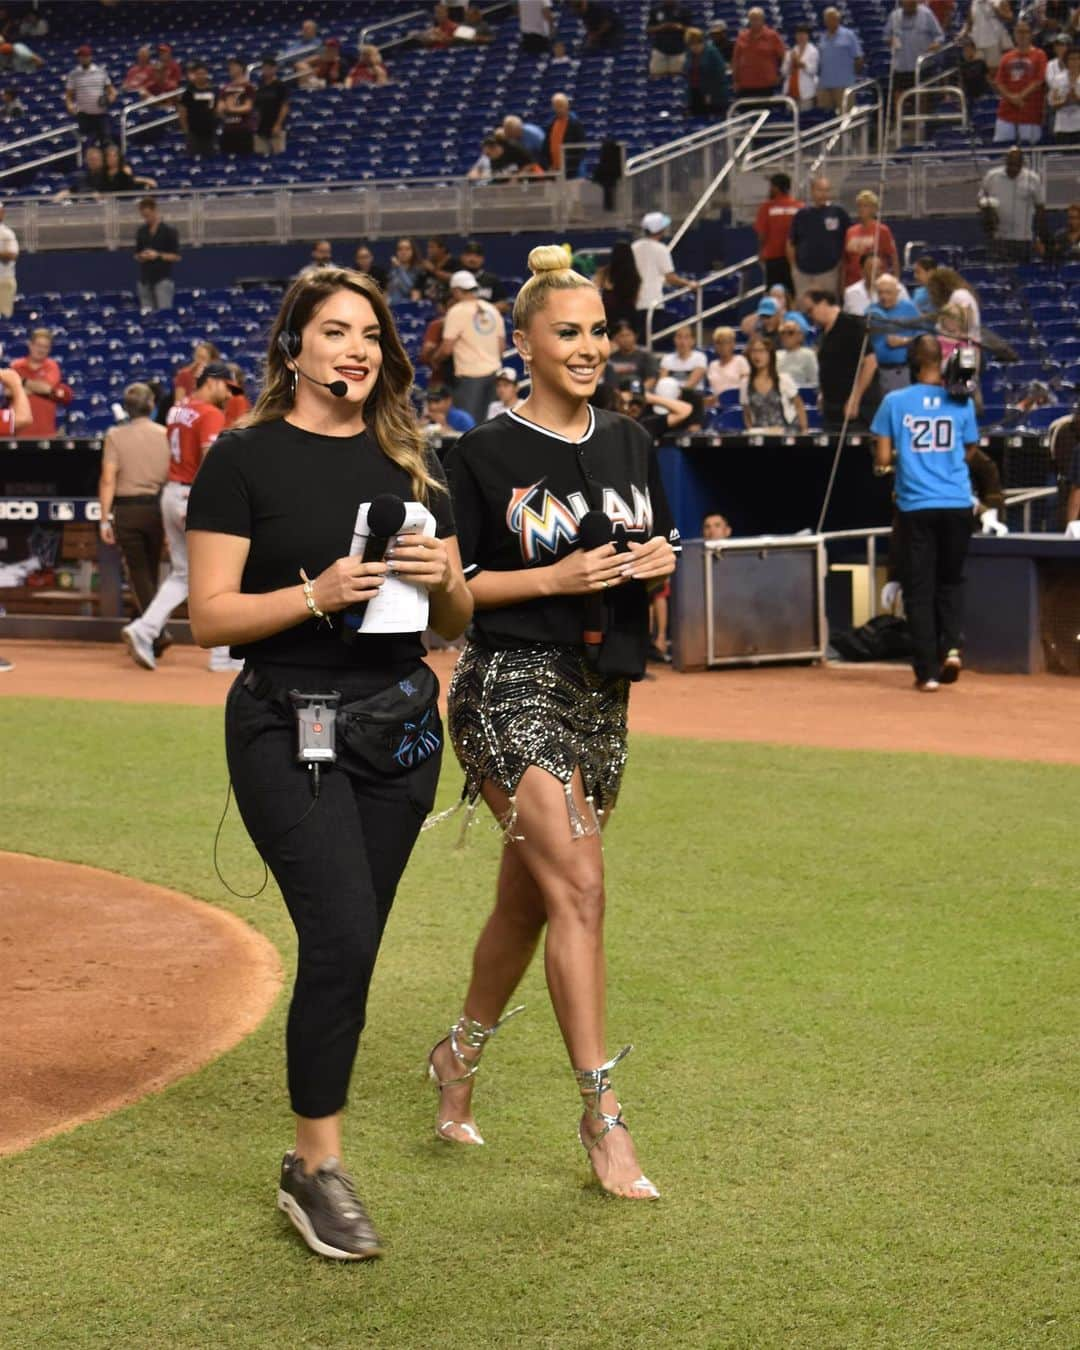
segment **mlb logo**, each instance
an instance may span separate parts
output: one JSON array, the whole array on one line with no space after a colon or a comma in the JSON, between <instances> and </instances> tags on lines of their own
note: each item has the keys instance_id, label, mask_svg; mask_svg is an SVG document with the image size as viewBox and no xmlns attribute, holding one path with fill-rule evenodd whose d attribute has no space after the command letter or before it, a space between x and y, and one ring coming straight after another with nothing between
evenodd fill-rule
<instances>
[{"instance_id":1,"label":"mlb logo","mask_svg":"<svg viewBox=\"0 0 1080 1350\"><path fill-rule=\"evenodd\" d=\"M66 521L75 521L75 503L67 501L54 501L49 504L49 516L50 520L61 522Z\"/></svg>"}]
</instances>

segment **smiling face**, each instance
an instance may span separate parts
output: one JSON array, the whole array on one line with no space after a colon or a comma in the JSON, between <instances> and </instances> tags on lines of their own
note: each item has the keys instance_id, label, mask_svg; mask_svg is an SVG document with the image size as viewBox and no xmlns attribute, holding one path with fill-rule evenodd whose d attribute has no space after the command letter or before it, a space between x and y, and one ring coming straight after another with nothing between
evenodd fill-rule
<instances>
[{"instance_id":1,"label":"smiling face","mask_svg":"<svg viewBox=\"0 0 1080 1350\"><path fill-rule=\"evenodd\" d=\"M604 308L599 292L591 285L549 291L545 306L532 316L527 332L515 330L514 341L522 355L528 359L534 388L576 400L584 400L593 394L610 352Z\"/></svg>"},{"instance_id":2,"label":"smiling face","mask_svg":"<svg viewBox=\"0 0 1080 1350\"><path fill-rule=\"evenodd\" d=\"M297 406L312 399L321 404L327 400L362 406L376 385L382 365L383 356L380 341L380 324L367 297L347 289L332 293L314 312L302 331L301 358L305 373L314 379L328 383L343 379L347 387L345 396L339 401L329 392L303 379L299 380L296 399Z\"/></svg>"},{"instance_id":3,"label":"smiling face","mask_svg":"<svg viewBox=\"0 0 1080 1350\"><path fill-rule=\"evenodd\" d=\"M39 364L48 358L51 350L51 338L48 334L34 333L31 337L28 344L28 353L30 358L35 364Z\"/></svg>"},{"instance_id":4,"label":"smiling face","mask_svg":"<svg viewBox=\"0 0 1080 1350\"><path fill-rule=\"evenodd\" d=\"M683 327L678 329L674 335L674 343L677 354L681 357L688 357L694 349L694 333L690 327Z\"/></svg>"}]
</instances>

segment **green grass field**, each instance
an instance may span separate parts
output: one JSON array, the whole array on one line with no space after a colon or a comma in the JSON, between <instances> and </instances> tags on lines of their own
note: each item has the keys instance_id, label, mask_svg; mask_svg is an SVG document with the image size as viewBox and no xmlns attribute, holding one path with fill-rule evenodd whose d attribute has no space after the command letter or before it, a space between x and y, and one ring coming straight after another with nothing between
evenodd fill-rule
<instances>
[{"instance_id":1,"label":"green grass field","mask_svg":"<svg viewBox=\"0 0 1080 1350\"><path fill-rule=\"evenodd\" d=\"M457 1011L471 945L489 901L498 841L479 826L462 854L453 827L423 836L401 889L381 960L354 1082L348 1160L391 1253L381 1263L339 1267L310 1256L273 1205L277 1166L290 1137L281 1051L284 998L258 1033L206 1070L133 1108L0 1162L0 1347L28 1347L571 1347L1080 1347L1078 1280L1080 1002L1075 865L1077 771L1068 767L637 739L609 844L610 1045L638 1044L616 1079L647 1171L665 1192L659 1205L619 1204L586 1187L584 1156L574 1139L577 1103L538 967L522 990L529 1009L489 1048L477 1100L488 1148L458 1152L432 1139L434 1095L419 1076L426 1051ZM292 957L292 933L273 887L259 901L233 901L213 876L209 846L225 792L219 713L194 709L11 700L0 702L2 847L98 865L192 893L240 913ZM253 889L262 873L233 810L223 841L222 866L238 890ZM458 776L446 772L442 798L452 800Z\"/></svg>"}]
</instances>

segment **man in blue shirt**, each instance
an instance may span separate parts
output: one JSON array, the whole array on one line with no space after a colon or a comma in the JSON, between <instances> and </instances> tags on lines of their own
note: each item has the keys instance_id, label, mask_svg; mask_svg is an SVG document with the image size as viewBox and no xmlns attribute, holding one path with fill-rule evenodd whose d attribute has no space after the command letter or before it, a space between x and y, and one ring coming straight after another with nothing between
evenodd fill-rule
<instances>
[{"instance_id":1,"label":"man in blue shirt","mask_svg":"<svg viewBox=\"0 0 1080 1350\"><path fill-rule=\"evenodd\" d=\"M901 93L914 87L918 58L940 48L944 40L944 33L933 12L918 0L901 0L900 8L891 10L883 27L883 38L892 52L892 77L894 116ZM916 112L912 100L908 100L904 111L909 114Z\"/></svg>"},{"instance_id":2,"label":"man in blue shirt","mask_svg":"<svg viewBox=\"0 0 1080 1350\"><path fill-rule=\"evenodd\" d=\"M818 40L820 64L819 84L816 96L817 107L840 111L845 91L854 85L863 67L863 49L858 35L851 29L841 24L839 10L830 6L823 13L824 30Z\"/></svg>"},{"instance_id":3,"label":"man in blue shirt","mask_svg":"<svg viewBox=\"0 0 1080 1350\"><path fill-rule=\"evenodd\" d=\"M895 464L897 519L894 534L901 556L900 573L913 650L912 662L918 690L930 693L958 678L961 662L964 567L973 521L973 499L968 462L979 446L974 404L963 389L954 397L943 384L941 344L931 335L922 335L915 341L912 358L917 371L916 383L885 395L871 426L876 440L875 471L886 474Z\"/></svg>"},{"instance_id":4,"label":"man in blue shirt","mask_svg":"<svg viewBox=\"0 0 1080 1350\"><path fill-rule=\"evenodd\" d=\"M868 308L866 314L869 323L871 347L877 360L879 389L885 394L910 384L908 349L913 338L917 335L914 327L905 327L900 325L920 320L920 313L912 301L901 298L899 281L893 276L885 272L878 277L876 286L877 298Z\"/></svg>"}]
</instances>

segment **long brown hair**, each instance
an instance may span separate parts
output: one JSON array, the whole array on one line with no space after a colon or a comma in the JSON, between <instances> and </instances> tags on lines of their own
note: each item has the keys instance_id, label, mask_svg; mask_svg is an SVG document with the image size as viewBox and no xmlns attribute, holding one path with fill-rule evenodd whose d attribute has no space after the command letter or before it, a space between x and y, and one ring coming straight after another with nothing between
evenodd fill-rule
<instances>
[{"instance_id":1,"label":"long brown hair","mask_svg":"<svg viewBox=\"0 0 1080 1350\"><path fill-rule=\"evenodd\" d=\"M957 272L952 267L938 266L929 272L926 283L928 295L935 307L940 308L947 304L952 294L959 289L968 289L978 302L978 297L972 286Z\"/></svg>"},{"instance_id":2,"label":"long brown hair","mask_svg":"<svg viewBox=\"0 0 1080 1350\"><path fill-rule=\"evenodd\" d=\"M255 426L284 418L295 406L295 377L278 342L284 332L301 333L319 307L336 292L348 289L369 301L381 330L382 367L364 406L365 418L382 452L411 475L413 494L423 502L431 490L444 491L443 485L429 471L424 443L409 397L415 373L403 347L390 310L378 286L368 275L344 268L329 265L299 276L289 287L270 332L264 385L253 410L236 424L241 427Z\"/></svg>"},{"instance_id":3,"label":"long brown hair","mask_svg":"<svg viewBox=\"0 0 1080 1350\"><path fill-rule=\"evenodd\" d=\"M776 348L770 339L759 333L755 333L748 339L744 353L750 368L750 374L749 379L752 387L754 378L759 374L759 369L754 365L749 356L750 348L757 344L764 347L768 355L768 365L767 369L774 387L779 389L779 379Z\"/></svg>"}]
</instances>

